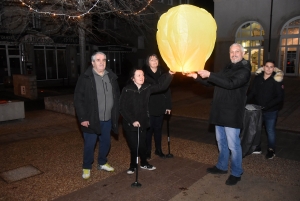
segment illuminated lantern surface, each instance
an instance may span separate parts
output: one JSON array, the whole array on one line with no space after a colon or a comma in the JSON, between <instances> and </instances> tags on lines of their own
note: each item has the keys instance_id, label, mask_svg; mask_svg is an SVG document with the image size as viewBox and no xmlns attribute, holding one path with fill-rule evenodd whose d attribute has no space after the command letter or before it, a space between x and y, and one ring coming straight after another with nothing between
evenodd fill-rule
<instances>
[{"instance_id":1,"label":"illuminated lantern surface","mask_svg":"<svg viewBox=\"0 0 300 201\"><path fill-rule=\"evenodd\" d=\"M211 14L204 9L190 5L180 5L170 9L160 17L157 26L158 30L156 35L158 47L161 55L163 59L172 71L181 72L188 72L203 70L205 63L212 53L215 43L217 26L215 21Z\"/></svg>"}]
</instances>

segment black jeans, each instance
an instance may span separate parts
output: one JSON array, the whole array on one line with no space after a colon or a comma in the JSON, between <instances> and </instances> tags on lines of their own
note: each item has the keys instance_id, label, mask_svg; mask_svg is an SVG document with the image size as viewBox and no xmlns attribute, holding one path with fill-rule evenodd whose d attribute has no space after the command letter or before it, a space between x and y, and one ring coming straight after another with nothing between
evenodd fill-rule
<instances>
[{"instance_id":1,"label":"black jeans","mask_svg":"<svg viewBox=\"0 0 300 201\"><path fill-rule=\"evenodd\" d=\"M154 134L155 147L157 150L161 150L162 131L162 127L163 123L164 115L158 116L154 116L150 115L150 128L148 128L147 133L146 144L147 142L147 151L151 151L152 149L152 134Z\"/></svg>"},{"instance_id":2,"label":"black jeans","mask_svg":"<svg viewBox=\"0 0 300 201\"><path fill-rule=\"evenodd\" d=\"M138 136L138 132L137 131L125 130L125 133L126 137L130 150L131 159L130 166L131 168L135 168L136 167L137 151ZM148 164L146 157L146 150L147 152L146 145L146 130L140 128L139 133L139 146L138 153L140 157L141 163L142 166Z\"/></svg>"}]
</instances>

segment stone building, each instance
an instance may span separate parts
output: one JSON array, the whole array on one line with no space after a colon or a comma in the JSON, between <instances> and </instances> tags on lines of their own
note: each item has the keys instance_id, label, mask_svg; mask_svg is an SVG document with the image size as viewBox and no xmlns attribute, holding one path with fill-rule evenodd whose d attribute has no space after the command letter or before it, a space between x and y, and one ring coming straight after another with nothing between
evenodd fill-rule
<instances>
[{"instance_id":1,"label":"stone building","mask_svg":"<svg viewBox=\"0 0 300 201\"><path fill-rule=\"evenodd\" d=\"M276 66L283 70L287 76L300 76L300 1L298 0L214 0L214 17L217 23L217 38L214 55L214 70L217 71L224 66L224 62L229 60L228 54L230 45L235 42L240 43L244 46L246 51L245 58L251 61L253 73L259 67L261 67L266 59L271 59L275 60Z\"/></svg>"}]
</instances>

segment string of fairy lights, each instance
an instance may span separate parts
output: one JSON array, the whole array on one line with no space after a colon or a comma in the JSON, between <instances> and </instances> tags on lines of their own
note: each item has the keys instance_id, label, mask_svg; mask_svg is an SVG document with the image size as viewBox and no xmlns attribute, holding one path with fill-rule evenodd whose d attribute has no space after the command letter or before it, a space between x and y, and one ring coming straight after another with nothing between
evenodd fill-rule
<instances>
[{"instance_id":1,"label":"string of fairy lights","mask_svg":"<svg viewBox=\"0 0 300 201\"><path fill-rule=\"evenodd\" d=\"M97 0L88 10L83 13L76 15L71 15L64 13L60 13L45 11L41 11L26 3L22 0L18 0L23 4L21 5L28 7L29 10L37 13L42 14L53 16L65 16L72 19L84 17L84 16L89 14L97 5L100 1L101 0ZM129 13L126 13L113 6L109 0L107 0L107 1L112 9L116 12L121 15L129 16L130 15L135 15L139 14L145 10L151 4L152 0L148 0L146 5L138 11Z\"/></svg>"}]
</instances>

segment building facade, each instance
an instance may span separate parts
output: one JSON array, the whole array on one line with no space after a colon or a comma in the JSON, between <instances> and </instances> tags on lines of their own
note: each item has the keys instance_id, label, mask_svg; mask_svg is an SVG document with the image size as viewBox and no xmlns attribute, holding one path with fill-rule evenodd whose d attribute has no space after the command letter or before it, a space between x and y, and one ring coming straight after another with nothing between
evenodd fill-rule
<instances>
[{"instance_id":1,"label":"building facade","mask_svg":"<svg viewBox=\"0 0 300 201\"><path fill-rule=\"evenodd\" d=\"M300 76L300 0L263 0L214 0L214 17L217 23L217 38L215 46L214 59L214 70L217 71L223 67L225 61L229 61L229 46L235 42L242 44L246 50L245 59L250 60L252 67L252 72L261 67L266 59L273 59L278 67L284 71L285 75L290 76Z\"/></svg>"}]
</instances>

